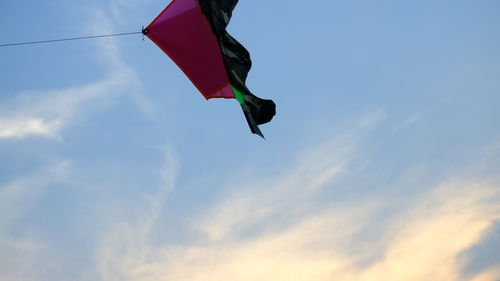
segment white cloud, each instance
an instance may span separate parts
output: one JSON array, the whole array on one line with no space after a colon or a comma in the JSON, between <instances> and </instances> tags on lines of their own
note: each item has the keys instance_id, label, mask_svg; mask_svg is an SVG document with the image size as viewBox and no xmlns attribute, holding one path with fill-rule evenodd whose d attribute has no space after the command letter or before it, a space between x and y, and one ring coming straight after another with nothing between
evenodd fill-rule
<instances>
[{"instance_id":1,"label":"white cloud","mask_svg":"<svg viewBox=\"0 0 500 281\"><path fill-rule=\"evenodd\" d=\"M368 128L373 126L379 123L384 119L386 118L387 114L385 110L384 109L380 109L377 111L373 112L373 113L366 116L358 123L358 126L362 128Z\"/></svg>"},{"instance_id":2,"label":"white cloud","mask_svg":"<svg viewBox=\"0 0 500 281\"><path fill-rule=\"evenodd\" d=\"M103 280L126 280L127 276L123 274L129 266L133 266L136 260L147 258L148 250L145 245L154 226L159 216L164 203L169 193L173 190L178 167L178 162L171 150L167 150L164 169L162 174L163 178L163 185L153 194L146 197L147 200L142 201L137 199L138 206L148 206L139 210L138 221L132 222L128 220L116 223L114 220L113 230L109 232L103 237L102 244L97 250L97 269ZM121 219L117 218L118 222Z\"/></svg>"},{"instance_id":3,"label":"white cloud","mask_svg":"<svg viewBox=\"0 0 500 281\"><path fill-rule=\"evenodd\" d=\"M99 105L98 101L102 101L114 98L122 93L134 83L133 72L125 68L114 74L110 77L102 81L78 88L22 94L13 102L3 105L0 117L0 139L13 138L24 138L32 136L38 136L51 138L58 137L61 130L76 118L80 116L82 112L95 110Z\"/></svg>"},{"instance_id":4,"label":"white cloud","mask_svg":"<svg viewBox=\"0 0 500 281\"><path fill-rule=\"evenodd\" d=\"M498 168L498 144L487 149L476 161L475 167L459 169L446 180L432 187L422 184L430 167L418 165L402 173L393 181L384 181L395 190L405 190L409 186L425 185L422 192L392 194L386 190L363 197L355 193L359 191L355 177L363 174L363 167L352 173L352 160L358 150L361 134L347 134L328 141L299 156L295 164L285 163L280 174L256 180L250 175L243 175L231 184L232 193L217 200L213 206L199 210L197 216L189 218L185 232L193 235L181 243L169 244L151 240L152 233L162 214L162 208L170 191L174 188L177 162L170 152L166 154L163 186L151 194L137 193L132 204L117 207L133 211L111 219L104 229L87 229L85 235L108 231L95 247L96 262L94 269L102 280L158 281L163 280L189 281L260 280L318 280L360 281L379 280L461 280L462 255L481 240L494 221L500 219L499 184L483 179L497 173L492 167ZM58 139L66 128L90 111L102 108L126 92L128 87L139 86L133 71L125 63L116 44L111 39L99 42L99 49L110 74L92 84L60 90L26 93L0 108L0 139L20 139L35 136ZM27 233L25 238L14 235L12 224L29 211L42 189L52 183L66 180L70 163L63 162L0 187L0 273L0 280L68 280L52 274L67 266L66 262L53 257L54 249L36 234ZM127 20L124 11L150 0L118 1L108 1L117 20ZM358 122L349 122L359 130L368 130L387 117L385 110L379 110ZM323 192L337 188L355 195L352 199L333 200L327 204L320 198ZM491 268L471 277L475 281L500 281L500 270ZM104 14L98 12L93 15L92 29L107 32L112 30ZM395 130L403 130L420 121L421 115L415 115ZM410 202L405 207L394 209L399 201ZM105 204L117 204L113 198L107 198ZM98 218L90 226L103 225ZM215 187L219 182L206 182ZM477 172L491 169L484 174Z\"/></svg>"},{"instance_id":5,"label":"white cloud","mask_svg":"<svg viewBox=\"0 0 500 281\"><path fill-rule=\"evenodd\" d=\"M106 234L94 245L96 278L106 281L213 280L221 281L228 280L289 280L293 281L312 280L369 281L374 280L461 280L462 254L481 241L483 236L496 220L500 219L500 187L495 181L479 180L472 171L460 178L457 173L424 192L413 194L412 201L387 192L348 200L335 200L322 206L318 201L323 191L347 184L352 184L353 178L348 176L363 136L363 132L336 137L297 156L297 163L287 166L279 175L257 180L250 174L240 175L231 186L234 192L217 200L212 206L199 210L198 216L191 217L185 230L192 237L183 243L170 244L152 241L153 228L157 227L167 197L174 187L178 161L170 152L166 152L163 185L152 193L139 193L133 205L121 206L131 212L108 220ZM0 264L0 279L5 280L59 280L51 274L64 268L64 261L45 256L53 250L41 240L30 236L20 239L4 234L0 237L0 250L4 253L18 253L8 263L4 259ZM7 231L8 225L29 208L28 199L36 194L31 186L45 186L47 182L64 180L68 174L69 162L63 162L50 169L11 183L0 189L0 226ZM425 176L425 170L418 167L389 183L401 190ZM471 277L479 281L494 281L500 277L498 271L490 268ZM480 159L492 159L498 152L496 145L486 148ZM400 198L410 203L400 209L387 212ZM22 264L21 271L10 270L17 263ZM355 187L341 186L342 191ZM485 167L472 167L477 171Z\"/></svg>"},{"instance_id":6,"label":"white cloud","mask_svg":"<svg viewBox=\"0 0 500 281\"><path fill-rule=\"evenodd\" d=\"M370 281L429 280L458 281L462 279L461 255L482 240L484 234L500 216L500 186L493 181L479 180L470 174L463 178L452 175L445 181L406 201L411 203L387 215L387 206L395 206L394 201L400 199L398 195L384 194L335 203L323 207L311 206L317 203L318 191L334 182L355 152L356 136L337 138L304 154L297 163L280 176L267 179L240 178L235 192L215 203L212 208L201 210L200 216L192 221L191 230L198 231L198 237L186 244L153 244L147 239L134 239L134 229L141 229L140 225L128 224L126 228L119 227L111 232L114 239L107 239L102 249L110 259L101 257L101 262L107 265L106 270L101 276L106 281L118 280L143 281L175 280L182 281L239 280L243 281L264 280L287 280L294 281L311 280ZM489 269L472 278L494 281L500 278L497 271ZM415 184L415 178L409 177L407 183L403 177L395 180L398 189L403 189L410 183Z\"/></svg>"},{"instance_id":7,"label":"white cloud","mask_svg":"<svg viewBox=\"0 0 500 281\"><path fill-rule=\"evenodd\" d=\"M58 120L48 122L42 119L29 118L25 119L19 118L11 121L9 120L0 120L0 138L22 138L31 135L38 135L46 137L54 137L54 133L61 127L61 122Z\"/></svg>"},{"instance_id":8,"label":"white cloud","mask_svg":"<svg viewBox=\"0 0 500 281\"><path fill-rule=\"evenodd\" d=\"M119 97L131 89L140 87L140 83L133 69L128 66L121 56L116 40L108 37L106 40L96 41L96 53L101 64L107 68L107 72L102 79L86 85L71 87L65 89L42 91L33 91L15 94L15 99L9 102L5 102L0 108L0 140L13 138L20 139L35 136L50 138L59 138L62 130L73 122L79 117L83 116L87 113L107 106ZM90 26L83 26L93 32L112 33L111 25L103 13L94 10Z\"/></svg>"},{"instance_id":9,"label":"white cloud","mask_svg":"<svg viewBox=\"0 0 500 281\"><path fill-rule=\"evenodd\" d=\"M226 239L209 242L197 241L188 246L168 246L141 244L123 244L121 249L140 248L140 253L123 259L115 251L117 272L103 276L105 280L137 280L146 281L169 280L219 280L289 280L293 281L310 280L395 280L460 280L460 265L457 258L461 253L481 240L483 234L500 215L499 211L500 201L484 200L495 196L498 200L498 187L486 183L464 182L451 182L437 186L435 190L418 200L414 206L398 215L391 221L392 227L384 235L383 241L367 241L352 239L373 219L372 215L387 201L376 204L360 204L355 202L326 209L304 217L299 221L279 231L261 234L255 237L238 239ZM361 265L360 261L374 255L379 257L368 265ZM494 272L489 272L490 279L477 279L494 281L500 276ZM217 223L217 216L207 219L207 223ZM235 206L234 215L239 216L240 210ZM225 210L224 217L230 216L229 210ZM256 204L254 208L259 211L260 205ZM241 222L253 224L253 220Z\"/></svg>"},{"instance_id":10,"label":"white cloud","mask_svg":"<svg viewBox=\"0 0 500 281\"><path fill-rule=\"evenodd\" d=\"M13 231L19 228L18 221L31 213L41 197L52 184L59 183L67 180L71 166L71 162L67 161L62 161L34 173L26 175L19 179L4 185L0 187L0 251L2 254L0 258L0 280L5 281L34 280L50 280L50 274L58 271L61 266L60 262L52 258L50 254L50 249L40 236L29 233L29 227L20 231Z\"/></svg>"},{"instance_id":11,"label":"white cloud","mask_svg":"<svg viewBox=\"0 0 500 281\"><path fill-rule=\"evenodd\" d=\"M481 273L470 281L495 281L499 280L500 276L500 269L491 269Z\"/></svg>"},{"instance_id":12,"label":"white cloud","mask_svg":"<svg viewBox=\"0 0 500 281\"><path fill-rule=\"evenodd\" d=\"M0 186L0 226L4 226L14 220L18 216L27 211L32 206L31 202L37 198L40 193L48 184L62 180L66 178L71 165L71 161L60 161L32 174L23 176L18 179L3 186Z\"/></svg>"},{"instance_id":13,"label":"white cloud","mask_svg":"<svg viewBox=\"0 0 500 281\"><path fill-rule=\"evenodd\" d=\"M250 225L257 224L272 216L281 214L285 212L290 215L296 212L304 211L314 195L343 172L345 167L349 162L357 143L357 137L349 135L334 138L334 139L309 151L297 159L296 164L292 166L282 174L269 179L259 178L258 183L254 180L240 180L233 185L238 187L236 192L228 198L218 203L216 208L203 216L200 222L196 222L197 228L206 233L211 240L229 239L240 231L244 231Z\"/></svg>"},{"instance_id":14,"label":"white cloud","mask_svg":"<svg viewBox=\"0 0 500 281\"><path fill-rule=\"evenodd\" d=\"M125 23L130 20L126 15L133 11L137 16L137 11L142 7L153 1L149 0L133 0L125 1L113 0L108 1L109 8L110 6L111 13L116 21L120 23Z\"/></svg>"}]
</instances>

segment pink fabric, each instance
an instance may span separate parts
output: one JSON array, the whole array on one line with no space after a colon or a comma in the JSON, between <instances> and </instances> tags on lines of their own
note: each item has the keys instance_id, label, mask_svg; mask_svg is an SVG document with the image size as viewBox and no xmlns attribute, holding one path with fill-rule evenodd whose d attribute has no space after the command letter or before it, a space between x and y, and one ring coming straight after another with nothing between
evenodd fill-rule
<instances>
[{"instance_id":1,"label":"pink fabric","mask_svg":"<svg viewBox=\"0 0 500 281\"><path fill-rule=\"evenodd\" d=\"M229 84L225 86L225 87L214 93L215 94L210 97L214 98L235 98L235 96L232 88Z\"/></svg>"},{"instance_id":2,"label":"pink fabric","mask_svg":"<svg viewBox=\"0 0 500 281\"><path fill-rule=\"evenodd\" d=\"M211 29L210 25L202 11L197 0L174 0L146 29L150 32L146 35L167 54L184 72L203 95L206 99L215 98L235 98L223 61L222 55L216 38Z\"/></svg>"}]
</instances>

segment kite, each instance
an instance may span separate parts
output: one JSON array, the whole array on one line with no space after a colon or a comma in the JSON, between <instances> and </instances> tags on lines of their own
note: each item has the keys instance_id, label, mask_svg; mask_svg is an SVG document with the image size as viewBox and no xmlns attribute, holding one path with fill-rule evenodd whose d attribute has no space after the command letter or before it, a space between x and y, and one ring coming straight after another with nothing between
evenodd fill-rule
<instances>
[{"instance_id":1,"label":"kite","mask_svg":"<svg viewBox=\"0 0 500 281\"><path fill-rule=\"evenodd\" d=\"M246 80L252 65L249 52L237 41L226 30L238 0L174 0L141 32L152 41L175 62L207 100L214 98L236 99L240 104L248 124L252 133L264 137L258 126L271 121L276 112L276 104L271 100L262 99L252 94L246 85Z\"/></svg>"},{"instance_id":2,"label":"kite","mask_svg":"<svg viewBox=\"0 0 500 281\"><path fill-rule=\"evenodd\" d=\"M36 41L0 44L0 47L7 47L89 39L129 35L141 33L150 39L176 63L206 99L219 98L236 99L240 104L252 133L264 137L258 125L264 124L270 121L276 113L276 104L271 100L263 99L253 95L246 85L246 80L252 65L249 52L237 41L226 30L238 0L173 0L147 27L138 32L132 32Z\"/></svg>"}]
</instances>

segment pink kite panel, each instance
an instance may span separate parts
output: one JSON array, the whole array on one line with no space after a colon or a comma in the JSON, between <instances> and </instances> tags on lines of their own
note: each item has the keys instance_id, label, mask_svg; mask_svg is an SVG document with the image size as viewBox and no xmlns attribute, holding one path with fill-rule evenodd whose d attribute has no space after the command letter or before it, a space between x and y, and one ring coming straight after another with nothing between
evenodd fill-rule
<instances>
[{"instance_id":1,"label":"pink kite panel","mask_svg":"<svg viewBox=\"0 0 500 281\"><path fill-rule=\"evenodd\" d=\"M215 98L235 98L234 94L230 84L218 42L205 15L203 14L199 5L198 0L174 0L147 28L147 36L167 54L184 72L203 95L206 99Z\"/></svg>"}]
</instances>

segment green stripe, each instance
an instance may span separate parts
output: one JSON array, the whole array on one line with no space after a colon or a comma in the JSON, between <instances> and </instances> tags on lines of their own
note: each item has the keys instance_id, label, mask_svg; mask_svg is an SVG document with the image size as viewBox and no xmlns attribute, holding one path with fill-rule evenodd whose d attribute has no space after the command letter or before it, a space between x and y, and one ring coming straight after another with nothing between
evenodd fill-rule
<instances>
[{"instance_id":1,"label":"green stripe","mask_svg":"<svg viewBox=\"0 0 500 281\"><path fill-rule=\"evenodd\" d=\"M231 85L236 98L241 105L245 105L244 95L243 92L238 89L232 85Z\"/></svg>"}]
</instances>

